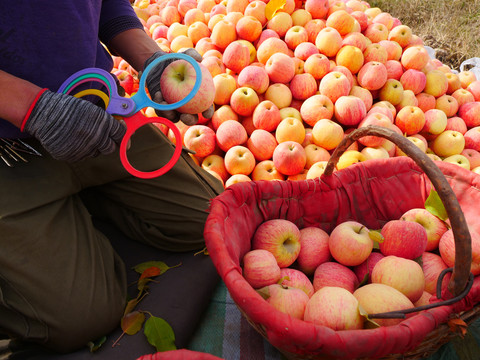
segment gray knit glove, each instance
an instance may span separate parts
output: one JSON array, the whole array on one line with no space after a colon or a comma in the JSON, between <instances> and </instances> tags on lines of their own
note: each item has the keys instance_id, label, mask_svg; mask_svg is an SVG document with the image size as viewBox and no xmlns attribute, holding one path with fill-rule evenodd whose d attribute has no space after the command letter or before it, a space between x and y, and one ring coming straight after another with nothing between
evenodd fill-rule
<instances>
[{"instance_id":1,"label":"gray knit glove","mask_svg":"<svg viewBox=\"0 0 480 360\"><path fill-rule=\"evenodd\" d=\"M160 77L167 65L171 63L176 59L170 59L165 61L161 62L150 71L146 80L147 88L152 97L152 100L161 104L166 104L160 91ZM156 110L157 117L158 116L166 118L174 122L178 122L180 120L187 125L195 125L198 121L198 114L189 114L181 113L175 110ZM202 62L202 57L194 48L189 48L181 52L191 57L198 62ZM149 58L145 61L144 68L145 68L153 61L167 53L160 50L156 52ZM205 118L212 118L214 111L213 103L210 108L204 111L202 114Z\"/></svg>"},{"instance_id":2,"label":"gray knit glove","mask_svg":"<svg viewBox=\"0 0 480 360\"><path fill-rule=\"evenodd\" d=\"M23 121L22 130L36 137L53 158L70 162L76 162L85 158L113 152L122 139L126 131L125 126L99 107L88 101L71 96L46 90L41 94L36 102L32 105L30 115Z\"/></svg>"}]
</instances>

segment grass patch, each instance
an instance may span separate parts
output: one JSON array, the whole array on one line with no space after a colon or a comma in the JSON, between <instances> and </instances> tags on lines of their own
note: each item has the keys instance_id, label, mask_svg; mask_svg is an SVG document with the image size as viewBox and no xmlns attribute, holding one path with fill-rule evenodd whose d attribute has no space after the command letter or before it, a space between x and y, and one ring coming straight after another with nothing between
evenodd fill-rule
<instances>
[{"instance_id":1,"label":"grass patch","mask_svg":"<svg viewBox=\"0 0 480 360\"><path fill-rule=\"evenodd\" d=\"M480 0L372 0L368 2L371 7L377 7L393 16L398 18L404 24L410 27L414 33L423 39L425 45L432 47L436 52L436 58L453 69L459 70L459 66L464 60L474 57L480 57Z\"/></svg>"}]
</instances>

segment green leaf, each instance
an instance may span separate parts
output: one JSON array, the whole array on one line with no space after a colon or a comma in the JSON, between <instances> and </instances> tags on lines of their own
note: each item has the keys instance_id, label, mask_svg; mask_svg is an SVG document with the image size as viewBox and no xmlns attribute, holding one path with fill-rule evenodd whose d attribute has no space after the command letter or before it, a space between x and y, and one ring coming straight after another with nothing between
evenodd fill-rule
<instances>
[{"instance_id":1,"label":"green leaf","mask_svg":"<svg viewBox=\"0 0 480 360\"><path fill-rule=\"evenodd\" d=\"M121 323L121 327L124 333L128 334L129 335L133 335L137 333L142 327L143 324L145 320L145 314L141 312L137 311L133 311L133 312L128 313L122 318Z\"/></svg>"},{"instance_id":2,"label":"green leaf","mask_svg":"<svg viewBox=\"0 0 480 360\"><path fill-rule=\"evenodd\" d=\"M127 304L124 311L124 315L125 315L133 311L138 304L139 303L139 299L137 298L133 299L131 299Z\"/></svg>"},{"instance_id":3,"label":"green leaf","mask_svg":"<svg viewBox=\"0 0 480 360\"><path fill-rule=\"evenodd\" d=\"M269 286L266 286L256 290L259 295L262 296L263 299L267 300L270 296L269 290Z\"/></svg>"},{"instance_id":4,"label":"green leaf","mask_svg":"<svg viewBox=\"0 0 480 360\"><path fill-rule=\"evenodd\" d=\"M157 275L160 275L164 273L168 270L172 268L177 267L181 265L181 263L171 267L169 266L165 263L161 261L149 261L147 262L141 263L133 267L133 269L138 273L143 275L144 271L150 268L154 267L159 269L159 274Z\"/></svg>"},{"instance_id":5,"label":"green leaf","mask_svg":"<svg viewBox=\"0 0 480 360\"><path fill-rule=\"evenodd\" d=\"M425 209L445 222L448 218L448 216L445 208L437 192L433 189L432 189L428 197L425 202Z\"/></svg>"},{"instance_id":6,"label":"green leaf","mask_svg":"<svg viewBox=\"0 0 480 360\"><path fill-rule=\"evenodd\" d=\"M149 343L155 347L157 351L161 351L176 350L175 341L175 336L173 330L169 324L163 319L155 316L150 316L145 323L144 329L144 333Z\"/></svg>"},{"instance_id":7,"label":"green leaf","mask_svg":"<svg viewBox=\"0 0 480 360\"><path fill-rule=\"evenodd\" d=\"M369 322L377 327L380 327L380 325L376 322L374 320L370 319L368 315L369 315L367 311L359 304L358 307L359 312L361 316L362 316Z\"/></svg>"},{"instance_id":8,"label":"green leaf","mask_svg":"<svg viewBox=\"0 0 480 360\"><path fill-rule=\"evenodd\" d=\"M92 353L96 351L105 343L107 339L106 336L104 336L99 339L95 341L89 341L87 344L88 347L90 352Z\"/></svg>"},{"instance_id":9,"label":"green leaf","mask_svg":"<svg viewBox=\"0 0 480 360\"><path fill-rule=\"evenodd\" d=\"M382 235L380 230L369 230L369 235L370 239L374 241L374 243L379 243L377 244L383 243L384 239L383 235Z\"/></svg>"},{"instance_id":10,"label":"green leaf","mask_svg":"<svg viewBox=\"0 0 480 360\"><path fill-rule=\"evenodd\" d=\"M369 272L367 272L362 280L359 284L358 287L361 287L367 284L369 279Z\"/></svg>"}]
</instances>

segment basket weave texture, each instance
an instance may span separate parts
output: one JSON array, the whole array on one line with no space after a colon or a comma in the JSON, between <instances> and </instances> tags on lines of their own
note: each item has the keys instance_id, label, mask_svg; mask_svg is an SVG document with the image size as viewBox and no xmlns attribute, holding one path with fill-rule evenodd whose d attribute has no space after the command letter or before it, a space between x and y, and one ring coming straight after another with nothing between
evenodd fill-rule
<instances>
[{"instance_id":1,"label":"basket weave texture","mask_svg":"<svg viewBox=\"0 0 480 360\"><path fill-rule=\"evenodd\" d=\"M302 181L255 181L236 184L226 189L224 193L212 200L204 234L208 251L215 266L237 306L252 326L289 359L420 359L432 354L442 345L458 334L451 331L447 323L451 317L461 317L468 323L480 315L480 277L476 277L472 288L465 298L452 305L438 307L417 313L397 325L372 329L335 331L326 327L293 318L274 309L242 277L241 260L246 252L251 249L251 239L258 226L266 220L280 218L292 221L299 227L316 226L330 233L337 224L349 220L356 220L371 229L380 229L389 220L398 219L409 209L423 207L432 187L431 181L410 157L397 157L359 163L325 177ZM480 176L449 163L435 162L449 183L460 205L471 233L480 233Z\"/></svg>"}]
</instances>

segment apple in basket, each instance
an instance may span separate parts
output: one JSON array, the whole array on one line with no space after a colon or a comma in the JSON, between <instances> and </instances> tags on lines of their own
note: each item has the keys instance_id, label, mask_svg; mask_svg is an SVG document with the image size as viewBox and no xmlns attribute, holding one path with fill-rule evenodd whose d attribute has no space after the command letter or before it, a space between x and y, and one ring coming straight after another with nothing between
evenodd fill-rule
<instances>
[{"instance_id":1,"label":"apple in basket","mask_svg":"<svg viewBox=\"0 0 480 360\"><path fill-rule=\"evenodd\" d=\"M309 276L313 274L318 266L323 263L331 260L331 256L328 243L329 236L328 233L321 229L316 227L307 227L300 229L300 240L301 246L297 261L298 268L304 273Z\"/></svg>"},{"instance_id":2,"label":"apple in basket","mask_svg":"<svg viewBox=\"0 0 480 360\"><path fill-rule=\"evenodd\" d=\"M280 268L289 267L297 258L301 248L300 239L300 231L294 223L285 219L272 219L261 223L253 235L252 244L252 249L260 249L267 250L273 254Z\"/></svg>"},{"instance_id":3,"label":"apple in basket","mask_svg":"<svg viewBox=\"0 0 480 360\"><path fill-rule=\"evenodd\" d=\"M282 285L298 288L302 290L310 297L312 296L315 291L314 290L313 284L308 277L308 276L301 271L296 269L287 267L281 269L281 278L278 282Z\"/></svg>"},{"instance_id":4,"label":"apple in basket","mask_svg":"<svg viewBox=\"0 0 480 360\"><path fill-rule=\"evenodd\" d=\"M362 329L364 324L364 318L360 313L358 309L359 302L352 293L345 289L340 287L329 287L322 288L313 294L306 306L304 316L305 321L328 327L334 330L345 330Z\"/></svg>"},{"instance_id":5,"label":"apple in basket","mask_svg":"<svg viewBox=\"0 0 480 360\"><path fill-rule=\"evenodd\" d=\"M391 255L385 257L377 262L373 269L371 276L372 283L380 283L391 286L406 295L413 304L421 297L425 287L425 278L422 267L416 261Z\"/></svg>"},{"instance_id":6,"label":"apple in basket","mask_svg":"<svg viewBox=\"0 0 480 360\"><path fill-rule=\"evenodd\" d=\"M431 251L437 248L441 237L448 229L446 223L436 216L427 210L423 208L414 208L407 211L401 216L400 220L409 221L413 221L417 222L424 227L427 233L427 242L426 251Z\"/></svg>"},{"instance_id":7,"label":"apple in basket","mask_svg":"<svg viewBox=\"0 0 480 360\"><path fill-rule=\"evenodd\" d=\"M366 260L373 250L373 241L370 237L369 233L369 229L362 224L356 221L346 221L337 225L332 231L329 238L329 249L334 259L340 263L347 266L355 266L360 264Z\"/></svg>"},{"instance_id":8,"label":"apple in basket","mask_svg":"<svg viewBox=\"0 0 480 360\"><path fill-rule=\"evenodd\" d=\"M344 288L350 292L353 293L359 284L357 277L353 271L348 267L339 263L332 261L320 264L316 269L314 273L313 283L315 292L319 290L324 287L331 286Z\"/></svg>"},{"instance_id":9,"label":"apple in basket","mask_svg":"<svg viewBox=\"0 0 480 360\"><path fill-rule=\"evenodd\" d=\"M383 254L377 251L373 251L369 256L364 262L359 265L353 267L352 269L356 275L358 280L360 284L371 283L371 275L374 267L379 260L385 257Z\"/></svg>"},{"instance_id":10,"label":"apple in basket","mask_svg":"<svg viewBox=\"0 0 480 360\"><path fill-rule=\"evenodd\" d=\"M388 285L377 283L371 283L358 288L353 294L358 301L361 309L368 314L372 314L409 309L414 307L412 302L406 296L396 289ZM390 326L399 324L403 319L390 318L388 319L381 319L373 318L372 320L380 326ZM366 322L365 327L368 328L375 327L373 323Z\"/></svg>"},{"instance_id":11,"label":"apple in basket","mask_svg":"<svg viewBox=\"0 0 480 360\"><path fill-rule=\"evenodd\" d=\"M174 103L182 100L190 93L194 86L196 81L196 72L194 66L185 60L180 59L173 62L166 66L160 78L160 89L164 100L168 103ZM191 100L186 104L177 109L180 113L198 114L208 109L213 103L215 95L215 88L212 76L208 69L203 64L198 64L201 70L202 80L199 90Z\"/></svg>"},{"instance_id":12,"label":"apple in basket","mask_svg":"<svg viewBox=\"0 0 480 360\"><path fill-rule=\"evenodd\" d=\"M279 267L273 254L266 250L259 249L255 250L252 250L246 253L243 258L243 275L246 281L255 289L263 287L278 282L281 277L280 267Z\"/></svg>"},{"instance_id":13,"label":"apple in basket","mask_svg":"<svg viewBox=\"0 0 480 360\"><path fill-rule=\"evenodd\" d=\"M257 291L266 301L276 309L298 319L303 319L306 306L310 298L303 290L293 287L277 284L273 284L262 288Z\"/></svg>"},{"instance_id":14,"label":"apple in basket","mask_svg":"<svg viewBox=\"0 0 480 360\"><path fill-rule=\"evenodd\" d=\"M389 220L382 228L381 233L385 239L379 245L380 251L386 256L393 255L409 259L415 259L422 255L426 248L427 244L427 233L424 227L417 222L397 220Z\"/></svg>"}]
</instances>

